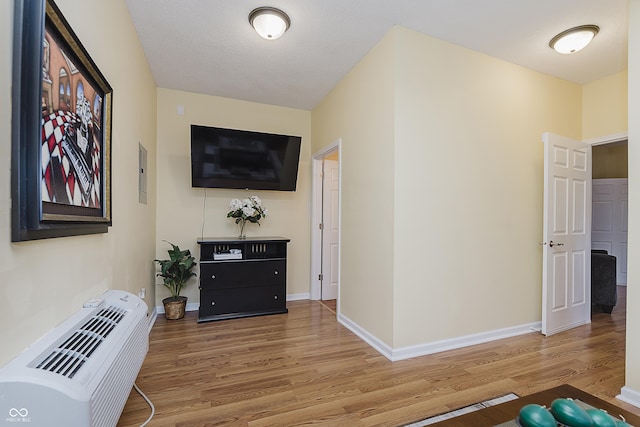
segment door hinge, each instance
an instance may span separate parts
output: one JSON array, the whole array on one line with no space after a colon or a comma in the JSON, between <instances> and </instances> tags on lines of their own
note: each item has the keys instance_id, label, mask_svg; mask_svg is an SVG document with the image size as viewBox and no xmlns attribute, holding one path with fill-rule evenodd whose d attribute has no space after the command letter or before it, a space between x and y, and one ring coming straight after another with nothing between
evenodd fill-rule
<instances>
[{"instance_id":1,"label":"door hinge","mask_svg":"<svg viewBox=\"0 0 640 427\"><path fill-rule=\"evenodd\" d=\"M319 224L319 229L322 230L324 229L324 224L322 223Z\"/></svg>"},{"instance_id":2,"label":"door hinge","mask_svg":"<svg viewBox=\"0 0 640 427\"><path fill-rule=\"evenodd\" d=\"M319 274L318 276L318 280L322 281L323 279L323 274Z\"/></svg>"}]
</instances>

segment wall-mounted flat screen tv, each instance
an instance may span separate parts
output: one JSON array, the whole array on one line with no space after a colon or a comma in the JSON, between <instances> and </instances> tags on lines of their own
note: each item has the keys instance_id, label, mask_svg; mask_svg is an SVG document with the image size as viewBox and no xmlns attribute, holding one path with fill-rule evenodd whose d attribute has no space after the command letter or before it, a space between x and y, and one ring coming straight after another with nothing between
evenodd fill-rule
<instances>
[{"instance_id":1,"label":"wall-mounted flat screen tv","mask_svg":"<svg viewBox=\"0 0 640 427\"><path fill-rule=\"evenodd\" d=\"M301 137L295 136L272 134L241 130L191 125L191 170L193 187L265 190L295 191L296 187L301 141Z\"/></svg>"}]
</instances>

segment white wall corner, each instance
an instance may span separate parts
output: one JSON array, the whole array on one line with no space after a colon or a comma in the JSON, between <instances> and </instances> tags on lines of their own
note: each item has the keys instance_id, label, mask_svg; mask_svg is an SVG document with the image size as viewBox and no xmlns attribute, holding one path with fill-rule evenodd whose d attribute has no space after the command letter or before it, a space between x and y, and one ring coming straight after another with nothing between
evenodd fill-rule
<instances>
[{"instance_id":1,"label":"white wall corner","mask_svg":"<svg viewBox=\"0 0 640 427\"><path fill-rule=\"evenodd\" d=\"M640 392L632 389L628 386L624 386L621 390L620 395L617 395L616 398L622 401L632 405L636 407L640 408Z\"/></svg>"},{"instance_id":2,"label":"white wall corner","mask_svg":"<svg viewBox=\"0 0 640 427\"><path fill-rule=\"evenodd\" d=\"M342 314L338 314L338 322L344 326L388 359L393 361L392 355L393 349L353 321Z\"/></svg>"}]
</instances>

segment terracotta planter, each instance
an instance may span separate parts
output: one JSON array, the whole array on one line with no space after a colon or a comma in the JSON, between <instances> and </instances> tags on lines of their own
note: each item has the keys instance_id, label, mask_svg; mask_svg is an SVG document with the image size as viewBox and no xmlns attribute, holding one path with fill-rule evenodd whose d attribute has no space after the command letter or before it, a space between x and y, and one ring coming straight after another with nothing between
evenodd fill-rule
<instances>
[{"instance_id":1,"label":"terracotta planter","mask_svg":"<svg viewBox=\"0 0 640 427\"><path fill-rule=\"evenodd\" d=\"M165 312L165 318L171 320L175 320L183 318L185 314L186 303L188 298L183 296L177 297L170 297L163 299L163 303Z\"/></svg>"}]
</instances>

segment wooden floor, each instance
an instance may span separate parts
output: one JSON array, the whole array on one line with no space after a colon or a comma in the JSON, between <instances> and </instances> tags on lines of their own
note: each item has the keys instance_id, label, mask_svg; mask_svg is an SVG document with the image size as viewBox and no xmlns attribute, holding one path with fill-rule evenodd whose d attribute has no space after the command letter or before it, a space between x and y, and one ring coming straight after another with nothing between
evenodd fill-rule
<instances>
[{"instance_id":1,"label":"wooden floor","mask_svg":"<svg viewBox=\"0 0 640 427\"><path fill-rule=\"evenodd\" d=\"M230 320L197 324L195 311L178 321L168 321L159 317L151 332L149 352L136 382L155 404L156 413L149 426L397 426L510 392L523 396L565 383L640 415L640 409L615 399L624 385L626 288L619 288L619 301L611 316L594 311L591 324L547 338L535 333L475 346L392 363L337 322L333 310L316 301L288 302L289 314ZM129 398L118 427L138 426L147 419L151 409L134 390Z\"/></svg>"}]
</instances>

